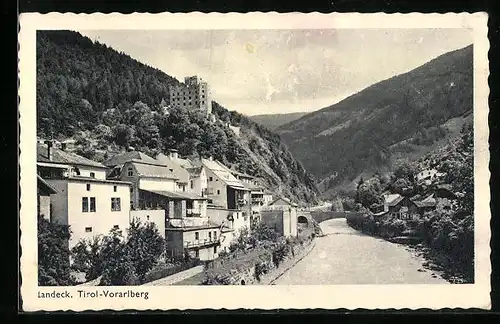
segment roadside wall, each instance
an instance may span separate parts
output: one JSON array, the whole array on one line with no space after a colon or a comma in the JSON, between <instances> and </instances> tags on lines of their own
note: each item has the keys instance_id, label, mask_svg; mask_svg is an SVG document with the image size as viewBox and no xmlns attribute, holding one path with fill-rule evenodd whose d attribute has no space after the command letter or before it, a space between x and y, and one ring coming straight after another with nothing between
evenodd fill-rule
<instances>
[{"instance_id":1,"label":"roadside wall","mask_svg":"<svg viewBox=\"0 0 500 324\"><path fill-rule=\"evenodd\" d=\"M259 262L258 258L246 261L245 266L235 269L228 270L227 280L227 284L232 285L267 285L271 284L303 258L314 248L314 240L307 240L300 244L295 244L293 247L293 253L289 253L280 263L276 268L271 259L271 258L259 261L268 264L268 269L267 273L261 275L260 280L257 279L255 273L255 264Z\"/></svg>"}]
</instances>

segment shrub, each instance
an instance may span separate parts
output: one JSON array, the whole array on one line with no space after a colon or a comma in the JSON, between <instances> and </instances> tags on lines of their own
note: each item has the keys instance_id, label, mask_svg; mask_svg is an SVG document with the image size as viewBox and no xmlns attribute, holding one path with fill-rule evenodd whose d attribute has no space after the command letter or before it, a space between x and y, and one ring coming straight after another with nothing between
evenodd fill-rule
<instances>
[{"instance_id":1,"label":"shrub","mask_svg":"<svg viewBox=\"0 0 500 324\"><path fill-rule=\"evenodd\" d=\"M112 229L110 234L104 237L102 242L101 257L103 261L102 265L103 271L100 285L110 285L114 286L123 285L137 285L138 279L135 273L134 262L133 263L131 252L124 239L120 230Z\"/></svg>"},{"instance_id":2,"label":"shrub","mask_svg":"<svg viewBox=\"0 0 500 324\"><path fill-rule=\"evenodd\" d=\"M85 273L86 280L88 281L93 280L97 278L101 275L102 271L102 260L100 251L101 247L101 236L96 236L89 240L82 240L75 245L71 251L73 257L73 261L72 268L77 271Z\"/></svg>"},{"instance_id":3,"label":"shrub","mask_svg":"<svg viewBox=\"0 0 500 324\"><path fill-rule=\"evenodd\" d=\"M70 253L68 245L68 241L72 235L68 226L51 223L40 215L38 218L38 284L41 286L65 286L74 284L70 274Z\"/></svg>"},{"instance_id":4,"label":"shrub","mask_svg":"<svg viewBox=\"0 0 500 324\"><path fill-rule=\"evenodd\" d=\"M132 221L128 230L128 238L126 244L126 246L130 254L131 261L135 269L135 272L142 282L143 281L147 272L152 269L155 264L159 261L161 255L164 254L165 248L165 242L159 233L156 224L151 222L143 224L138 221Z\"/></svg>"}]
</instances>

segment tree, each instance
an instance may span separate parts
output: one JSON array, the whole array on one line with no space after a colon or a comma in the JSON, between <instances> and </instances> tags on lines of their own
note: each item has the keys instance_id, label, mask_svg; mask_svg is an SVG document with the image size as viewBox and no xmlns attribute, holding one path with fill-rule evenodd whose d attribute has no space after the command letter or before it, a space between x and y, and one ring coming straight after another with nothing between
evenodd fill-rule
<instances>
[{"instance_id":1,"label":"tree","mask_svg":"<svg viewBox=\"0 0 500 324\"><path fill-rule=\"evenodd\" d=\"M141 281L144 281L145 276L153 267L158 261L160 257L165 251L165 242L159 233L157 226L153 222L144 223L144 224L139 221L134 220L130 225L128 232L127 248L130 252L131 260L134 265L135 271Z\"/></svg>"},{"instance_id":2,"label":"tree","mask_svg":"<svg viewBox=\"0 0 500 324\"><path fill-rule=\"evenodd\" d=\"M101 251L102 245L102 238L99 236L95 236L89 240L82 240L75 245L71 251L73 257L73 261L72 268L77 271L85 273L85 277L87 281L93 280L97 278L101 275L102 271L103 263Z\"/></svg>"},{"instance_id":3,"label":"tree","mask_svg":"<svg viewBox=\"0 0 500 324\"><path fill-rule=\"evenodd\" d=\"M101 251L102 265L103 270L100 285L108 286L131 285L137 284L137 277L135 273L134 264L132 260L131 252L124 239L120 230L116 229L112 229L108 235L103 238Z\"/></svg>"},{"instance_id":4,"label":"tree","mask_svg":"<svg viewBox=\"0 0 500 324\"><path fill-rule=\"evenodd\" d=\"M38 284L41 286L65 286L72 285L73 281L70 275L70 252L68 246L68 241L71 237L71 233L69 226L52 223L40 215L38 218Z\"/></svg>"},{"instance_id":5,"label":"tree","mask_svg":"<svg viewBox=\"0 0 500 324\"><path fill-rule=\"evenodd\" d=\"M127 147L132 141L134 137L134 129L127 125L123 124L120 124L115 127L113 131L115 143L123 147Z\"/></svg>"}]
</instances>

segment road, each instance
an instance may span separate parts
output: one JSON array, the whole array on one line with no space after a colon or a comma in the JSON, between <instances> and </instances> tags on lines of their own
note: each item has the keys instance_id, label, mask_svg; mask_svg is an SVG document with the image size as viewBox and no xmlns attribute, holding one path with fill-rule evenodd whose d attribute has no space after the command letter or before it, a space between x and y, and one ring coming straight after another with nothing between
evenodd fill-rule
<instances>
[{"instance_id":1,"label":"road","mask_svg":"<svg viewBox=\"0 0 500 324\"><path fill-rule=\"evenodd\" d=\"M360 233L348 226L345 218L324 221L320 225L326 236L315 238L316 246L309 254L275 282L276 285L342 284L443 284L449 283L437 275L421 267L424 260L401 245L392 243Z\"/></svg>"}]
</instances>

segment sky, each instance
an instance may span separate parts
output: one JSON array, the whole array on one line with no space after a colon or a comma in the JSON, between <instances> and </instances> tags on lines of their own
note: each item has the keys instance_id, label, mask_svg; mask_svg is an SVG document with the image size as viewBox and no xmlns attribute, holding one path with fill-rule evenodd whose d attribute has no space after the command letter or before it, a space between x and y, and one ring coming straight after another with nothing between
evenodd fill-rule
<instances>
[{"instance_id":1,"label":"sky","mask_svg":"<svg viewBox=\"0 0 500 324\"><path fill-rule=\"evenodd\" d=\"M187 76L198 75L209 83L213 99L228 109L248 115L289 113L294 112L311 112L331 105L375 83L411 70L444 53L472 44L472 33L466 29L394 29L366 29L254 30L243 29L239 30L78 30L84 35L125 53L143 63L159 69L181 81Z\"/></svg>"}]
</instances>

